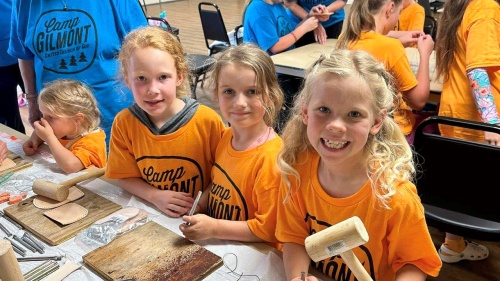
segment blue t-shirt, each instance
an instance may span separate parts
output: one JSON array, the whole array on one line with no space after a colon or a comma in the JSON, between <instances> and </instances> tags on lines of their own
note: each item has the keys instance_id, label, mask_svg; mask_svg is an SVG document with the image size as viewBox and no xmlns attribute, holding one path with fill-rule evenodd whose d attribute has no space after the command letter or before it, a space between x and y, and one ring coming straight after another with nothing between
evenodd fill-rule
<instances>
[{"instance_id":1,"label":"blue t-shirt","mask_svg":"<svg viewBox=\"0 0 500 281\"><path fill-rule=\"evenodd\" d=\"M7 53L8 45L9 47L10 33L10 20L11 16L12 0L0 0L0 67L16 64L18 62L17 58L13 57Z\"/></svg>"},{"instance_id":2,"label":"blue t-shirt","mask_svg":"<svg viewBox=\"0 0 500 281\"><path fill-rule=\"evenodd\" d=\"M308 14L312 8L320 4L327 6L331 4L337 0L297 0L297 4L301 6ZM345 19L345 14L344 7L334 12L327 21L320 22L325 28L342 21ZM300 23L301 19L293 14L288 8L287 12L291 20L297 24ZM347 2L347 0L342 1Z\"/></svg>"},{"instance_id":3,"label":"blue t-shirt","mask_svg":"<svg viewBox=\"0 0 500 281\"><path fill-rule=\"evenodd\" d=\"M296 24L291 22L282 3L270 4L267 3L262 0L253 0L247 7L244 16L244 30L243 41L257 44L262 49L268 52L268 54L273 55L269 49L279 41L280 37L287 35L295 29ZM289 49L293 49L295 45L292 45Z\"/></svg>"},{"instance_id":4,"label":"blue t-shirt","mask_svg":"<svg viewBox=\"0 0 500 281\"><path fill-rule=\"evenodd\" d=\"M25 60L34 60L37 90L39 93L45 83L58 79L75 79L87 84L91 87L98 103L101 114L101 126L106 133L108 144L111 126L116 114L133 103L133 96L124 84L118 78L119 63L116 59L123 40L127 33L138 27L147 25L147 21L138 0L66 1L68 9L64 10L62 1L42 0L33 1L13 0L13 6L11 24L11 38L8 51L12 56Z\"/></svg>"}]
</instances>

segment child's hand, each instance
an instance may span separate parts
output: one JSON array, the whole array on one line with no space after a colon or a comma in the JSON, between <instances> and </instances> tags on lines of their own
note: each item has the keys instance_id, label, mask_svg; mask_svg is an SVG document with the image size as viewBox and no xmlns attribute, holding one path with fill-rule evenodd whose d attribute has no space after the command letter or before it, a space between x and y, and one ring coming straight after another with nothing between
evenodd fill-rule
<instances>
[{"instance_id":1,"label":"child's hand","mask_svg":"<svg viewBox=\"0 0 500 281\"><path fill-rule=\"evenodd\" d=\"M176 218L181 216L188 212L193 204L195 200L188 194L183 192L179 192L166 190L158 190L158 193L153 198L152 202L160 211L164 212L168 216Z\"/></svg>"},{"instance_id":2,"label":"child's hand","mask_svg":"<svg viewBox=\"0 0 500 281\"><path fill-rule=\"evenodd\" d=\"M327 37L326 32L324 28L320 23L317 28L313 31L315 38L316 42L320 43L321 44L326 44Z\"/></svg>"},{"instance_id":3,"label":"child's hand","mask_svg":"<svg viewBox=\"0 0 500 281\"><path fill-rule=\"evenodd\" d=\"M326 6L321 4L312 8L309 13L309 16L314 17L315 17L320 21L327 21L330 17L330 15L334 13L328 13Z\"/></svg>"},{"instance_id":4,"label":"child's hand","mask_svg":"<svg viewBox=\"0 0 500 281\"><path fill-rule=\"evenodd\" d=\"M179 228L183 233L186 238L192 240L205 240L211 238L213 238L217 227L217 220L213 218L203 214L199 214L192 216L185 216L181 219L187 223L180 224Z\"/></svg>"},{"instance_id":5,"label":"child's hand","mask_svg":"<svg viewBox=\"0 0 500 281\"><path fill-rule=\"evenodd\" d=\"M414 31L408 31L403 34L405 35L403 35L398 38L401 43L402 43L404 47L409 47L413 46L418 43L418 39L426 34L421 31L416 30Z\"/></svg>"},{"instance_id":6,"label":"child's hand","mask_svg":"<svg viewBox=\"0 0 500 281\"><path fill-rule=\"evenodd\" d=\"M39 146L43 143L43 140L39 138L35 132L33 132L29 140L25 142L24 142L22 147L25 154L28 156L34 155L38 150Z\"/></svg>"},{"instance_id":7,"label":"child's hand","mask_svg":"<svg viewBox=\"0 0 500 281\"><path fill-rule=\"evenodd\" d=\"M34 128L36 133L39 138L46 142L47 142L50 137L55 136L52 128L48 122L45 118L43 118L39 121L35 121L34 124Z\"/></svg>"},{"instance_id":8,"label":"child's hand","mask_svg":"<svg viewBox=\"0 0 500 281\"><path fill-rule=\"evenodd\" d=\"M297 27L296 29L302 29L302 33L300 34L304 34L317 28L318 24L318 19L317 19L314 17L309 17L301 22Z\"/></svg>"},{"instance_id":9,"label":"child's hand","mask_svg":"<svg viewBox=\"0 0 500 281\"><path fill-rule=\"evenodd\" d=\"M423 35L418 38L417 46L418 50L421 55L424 55L429 58L434 48L434 42L431 36L429 35Z\"/></svg>"}]
</instances>

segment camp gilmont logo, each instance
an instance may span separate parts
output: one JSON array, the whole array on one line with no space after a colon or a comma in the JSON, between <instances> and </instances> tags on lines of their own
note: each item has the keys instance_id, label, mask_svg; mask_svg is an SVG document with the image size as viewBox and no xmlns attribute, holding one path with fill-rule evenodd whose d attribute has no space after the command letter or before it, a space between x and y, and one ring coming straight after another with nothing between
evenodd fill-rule
<instances>
[{"instance_id":1,"label":"camp gilmont logo","mask_svg":"<svg viewBox=\"0 0 500 281\"><path fill-rule=\"evenodd\" d=\"M84 11L69 9L67 10L51 10L41 15L35 27L33 35L33 42L35 53L44 63L45 69L58 73L65 74L72 74L80 72L91 66L97 55L97 48L99 44L95 22L89 14ZM92 45L88 43L93 41Z\"/></svg>"}]
</instances>

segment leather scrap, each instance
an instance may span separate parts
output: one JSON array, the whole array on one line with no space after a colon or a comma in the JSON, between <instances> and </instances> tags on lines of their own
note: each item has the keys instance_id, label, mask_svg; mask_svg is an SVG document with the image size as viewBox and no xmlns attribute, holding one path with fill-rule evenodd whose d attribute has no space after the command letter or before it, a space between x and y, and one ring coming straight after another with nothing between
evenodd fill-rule
<instances>
[{"instance_id":1,"label":"leather scrap","mask_svg":"<svg viewBox=\"0 0 500 281\"><path fill-rule=\"evenodd\" d=\"M75 186L71 186L69 190L69 194L67 199L63 201L59 202L55 200L45 197L46 196L37 195L33 201L34 206L40 209L52 209L63 205L72 201L74 201L84 196L84 193Z\"/></svg>"},{"instance_id":2,"label":"leather scrap","mask_svg":"<svg viewBox=\"0 0 500 281\"><path fill-rule=\"evenodd\" d=\"M53 220L58 222L63 225L71 224L87 216L89 210L75 203L68 203L66 204L51 210L44 212L43 214Z\"/></svg>"}]
</instances>

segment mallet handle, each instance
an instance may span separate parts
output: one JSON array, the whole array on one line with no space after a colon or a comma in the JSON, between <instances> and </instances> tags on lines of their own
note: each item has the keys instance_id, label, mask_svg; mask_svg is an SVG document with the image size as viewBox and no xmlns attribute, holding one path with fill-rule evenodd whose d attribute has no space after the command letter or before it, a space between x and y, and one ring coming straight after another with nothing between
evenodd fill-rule
<instances>
[{"instance_id":1,"label":"mallet handle","mask_svg":"<svg viewBox=\"0 0 500 281\"><path fill-rule=\"evenodd\" d=\"M80 182L91 178L98 177L102 176L105 172L105 168L88 168L86 173L76 177L60 183L61 186L66 187L70 187Z\"/></svg>"},{"instance_id":2,"label":"mallet handle","mask_svg":"<svg viewBox=\"0 0 500 281\"><path fill-rule=\"evenodd\" d=\"M340 253L340 255L344 261L345 263L353 273L357 280L362 281L373 281L373 280L361 263L351 250L347 250L347 251Z\"/></svg>"}]
</instances>

